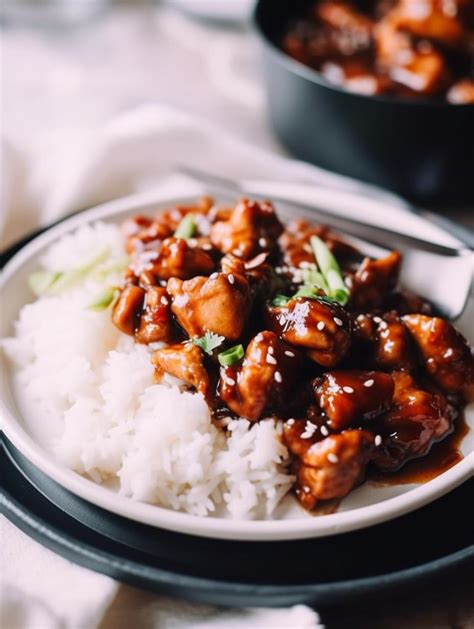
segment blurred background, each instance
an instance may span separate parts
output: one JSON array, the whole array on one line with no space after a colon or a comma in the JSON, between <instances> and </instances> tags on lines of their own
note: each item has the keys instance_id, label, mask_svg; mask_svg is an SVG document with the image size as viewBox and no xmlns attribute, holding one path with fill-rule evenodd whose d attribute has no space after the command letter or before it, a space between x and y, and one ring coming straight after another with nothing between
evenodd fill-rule
<instances>
[{"instance_id":1,"label":"blurred background","mask_svg":"<svg viewBox=\"0 0 474 629\"><path fill-rule=\"evenodd\" d=\"M3 74L3 125L6 135L18 146L35 143L44 149L72 132L80 138L82 128L99 127L114 115L144 102L160 101L203 115L257 144L271 148L277 147L266 127L255 40L248 25L252 0L227 0L220 2L193 0L156 1L74 0L2 0Z\"/></svg>"},{"instance_id":2,"label":"blurred background","mask_svg":"<svg viewBox=\"0 0 474 629\"><path fill-rule=\"evenodd\" d=\"M0 6L1 34L1 94L3 157L9 183L16 178L16 187L10 184L8 195L23 195L26 188L35 192L43 186L48 174L88 150L88 140L119 115L143 104L162 103L203 117L257 147L311 161L327 169L369 181L398 192L420 192L422 201L429 205L444 186L441 207L454 218L473 226L474 188L466 175L474 158L474 105L422 105L368 96L322 84L317 74L267 44L279 30L275 25L282 10L291 13L296 6L312 4L303 0L294 3L259 0L259 36L251 18L256 1L244 0L3 0ZM17 172L28 169L29 179L20 185ZM18 167L15 157L29 156ZM91 196L86 201L97 202L104 198ZM461 199L454 199L462 187ZM266 50L263 65L261 51Z\"/></svg>"}]
</instances>

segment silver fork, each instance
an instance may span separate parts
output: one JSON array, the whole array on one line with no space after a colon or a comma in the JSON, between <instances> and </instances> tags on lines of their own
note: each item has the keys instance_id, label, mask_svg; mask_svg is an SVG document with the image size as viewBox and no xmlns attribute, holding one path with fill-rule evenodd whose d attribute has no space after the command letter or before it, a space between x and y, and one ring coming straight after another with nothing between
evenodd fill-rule
<instances>
[{"instance_id":1,"label":"silver fork","mask_svg":"<svg viewBox=\"0 0 474 629\"><path fill-rule=\"evenodd\" d=\"M344 233L346 239L355 245L361 252L374 257L383 257L394 245L404 253L404 261L400 278L403 286L427 298L444 318L451 320L457 320L465 309L470 292L473 274L473 253L470 247L463 243L452 247L398 231L373 225L367 222L340 214L336 215L323 208L306 204L279 196L272 195L272 201L277 203L279 213L286 218L294 217L296 213L304 218L320 220ZM209 192L229 195L248 196L262 200L268 198L267 195L237 181L207 173L179 164L177 171L204 185Z\"/></svg>"}]
</instances>

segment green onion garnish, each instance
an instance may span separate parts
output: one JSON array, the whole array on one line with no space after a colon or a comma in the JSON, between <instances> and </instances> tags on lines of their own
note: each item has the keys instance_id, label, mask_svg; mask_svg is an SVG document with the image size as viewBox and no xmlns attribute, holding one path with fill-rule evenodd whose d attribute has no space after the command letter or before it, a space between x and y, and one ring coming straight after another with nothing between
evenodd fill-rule
<instances>
[{"instance_id":1,"label":"green onion garnish","mask_svg":"<svg viewBox=\"0 0 474 629\"><path fill-rule=\"evenodd\" d=\"M285 306L289 302L291 298L281 294L277 294L272 301L272 305L276 307Z\"/></svg>"},{"instance_id":2,"label":"green onion garnish","mask_svg":"<svg viewBox=\"0 0 474 629\"><path fill-rule=\"evenodd\" d=\"M340 268L336 259L325 243L318 236L312 236L310 242L318 265L322 275L327 283L328 291L326 291L328 295L342 305L346 304L349 298L350 293L344 282Z\"/></svg>"},{"instance_id":3,"label":"green onion garnish","mask_svg":"<svg viewBox=\"0 0 474 629\"><path fill-rule=\"evenodd\" d=\"M98 279L104 279L110 274L116 272L121 272L129 265L131 260L130 257L125 255L119 258L114 261L109 265L102 268L98 270L94 273L94 277Z\"/></svg>"},{"instance_id":4,"label":"green onion garnish","mask_svg":"<svg viewBox=\"0 0 474 629\"><path fill-rule=\"evenodd\" d=\"M321 289L326 293L329 293L329 288L325 278L316 268L303 269L302 275L305 285L310 286L314 286Z\"/></svg>"},{"instance_id":5,"label":"green onion garnish","mask_svg":"<svg viewBox=\"0 0 474 629\"><path fill-rule=\"evenodd\" d=\"M39 271L30 275L29 280L30 287L38 297L45 294L57 294L81 280L85 278L88 274L107 259L110 255L110 249L106 248L85 264L79 267L73 268L64 272L57 271L55 272Z\"/></svg>"},{"instance_id":6,"label":"green onion garnish","mask_svg":"<svg viewBox=\"0 0 474 629\"><path fill-rule=\"evenodd\" d=\"M30 287L37 297L39 297L47 292L62 275L62 272L56 272L38 271L33 273L29 276L28 280Z\"/></svg>"},{"instance_id":7,"label":"green onion garnish","mask_svg":"<svg viewBox=\"0 0 474 629\"><path fill-rule=\"evenodd\" d=\"M88 305L88 309L96 311L102 311L106 309L115 301L118 296L119 292L117 288L113 287L106 288L100 295L99 294L96 298L92 303Z\"/></svg>"},{"instance_id":8,"label":"green onion garnish","mask_svg":"<svg viewBox=\"0 0 474 629\"><path fill-rule=\"evenodd\" d=\"M218 347L225 341L225 337L216 334L212 332L206 332L203 337L195 338L191 339L191 342L201 348L205 352L210 355L212 354L214 350Z\"/></svg>"},{"instance_id":9,"label":"green onion garnish","mask_svg":"<svg viewBox=\"0 0 474 629\"><path fill-rule=\"evenodd\" d=\"M316 288L309 286L302 286L298 290L292 298L305 297L313 299L317 299L319 296Z\"/></svg>"},{"instance_id":10,"label":"green onion garnish","mask_svg":"<svg viewBox=\"0 0 474 629\"><path fill-rule=\"evenodd\" d=\"M194 215L191 213L189 213L181 220L174 234L175 237L178 238L187 239L192 237L196 234L197 230L197 224Z\"/></svg>"},{"instance_id":11,"label":"green onion garnish","mask_svg":"<svg viewBox=\"0 0 474 629\"><path fill-rule=\"evenodd\" d=\"M232 347L218 354L218 358L219 362L222 366L229 366L241 360L244 356L244 347L240 344Z\"/></svg>"}]
</instances>

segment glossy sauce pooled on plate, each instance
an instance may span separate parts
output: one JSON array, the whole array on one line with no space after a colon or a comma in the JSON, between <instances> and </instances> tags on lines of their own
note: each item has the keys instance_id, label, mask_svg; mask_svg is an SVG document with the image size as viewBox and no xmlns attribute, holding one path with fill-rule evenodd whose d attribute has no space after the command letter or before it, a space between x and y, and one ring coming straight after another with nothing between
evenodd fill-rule
<instances>
[{"instance_id":1,"label":"glossy sauce pooled on plate","mask_svg":"<svg viewBox=\"0 0 474 629\"><path fill-rule=\"evenodd\" d=\"M410 460L425 457L435 443L447 438L462 419L462 410L474 391L474 361L469 345L450 323L432 314L429 303L397 288L402 257L396 250L379 260L365 257L328 228L297 219L283 226L271 203L241 199L234 208L221 208L205 197L192 207L178 207L152 217L136 216L125 221L122 228L131 262L126 270L112 316L115 326L141 343L156 344L152 357L158 381L166 374L176 377L204 396L216 422L224 430L228 417L243 417L254 423L270 416L282 421L281 437L289 450L297 497L306 508L314 509L319 502L342 498L365 479L368 470L388 476Z\"/></svg>"},{"instance_id":2,"label":"glossy sauce pooled on plate","mask_svg":"<svg viewBox=\"0 0 474 629\"><path fill-rule=\"evenodd\" d=\"M282 39L282 47L289 55L320 72L330 81L352 91L369 95L386 94L409 98L442 98L454 104L474 103L474 3L469 0L319 0L309 4L306 11L291 23Z\"/></svg>"}]
</instances>

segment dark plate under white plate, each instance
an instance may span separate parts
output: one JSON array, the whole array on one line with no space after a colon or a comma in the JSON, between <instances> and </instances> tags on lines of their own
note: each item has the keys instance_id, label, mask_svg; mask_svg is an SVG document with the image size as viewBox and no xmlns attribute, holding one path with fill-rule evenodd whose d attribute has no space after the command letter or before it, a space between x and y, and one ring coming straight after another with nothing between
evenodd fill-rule
<instances>
[{"instance_id":1,"label":"dark plate under white plate","mask_svg":"<svg viewBox=\"0 0 474 629\"><path fill-rule=\"evenodd\" d=\"M303 603L321 606L375 595L380 596L423 585L430 579L443 578L451 571L465 571L467 579L474 566L474 535L469 511L474 483L472 479L437 501L417 511L383 524L351 533L323 538L280 542L254 542L215 540L180 534L141 524L108 512L75 496L35 468L7 439L3 437L0 469L2 481L1 506L6 517L37 541L74 562L122 581L158 592L213 604L252 606L282 606Z\"/></svg>"}]
</instances>

